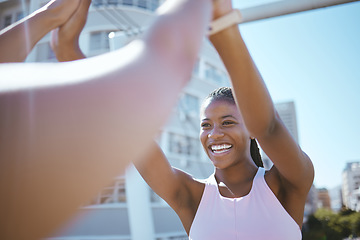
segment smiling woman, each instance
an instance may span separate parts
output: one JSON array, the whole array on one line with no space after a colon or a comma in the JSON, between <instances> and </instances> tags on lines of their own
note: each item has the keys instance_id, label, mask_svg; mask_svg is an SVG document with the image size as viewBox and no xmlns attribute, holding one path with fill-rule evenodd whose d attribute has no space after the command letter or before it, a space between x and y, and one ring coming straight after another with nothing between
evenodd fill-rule
<instances>
[{"instance_id":1,"label":"smiling woman","mask_svg":"<svg viewBox=\"0 0 360 240\"><path fill-rule=\"evenodd\" d=\"M231 240L239 239L300 240L305 202L314 177L314 170L310 159L302 150L285 127L275 109L268 91L248 51L237 26L233 25L211 36L210 39L221 57L231 78L232 88L222 88L214 90L205 100L201 109L201 120L200 139L204 150L214 166L214 172L208 179L198 180L186 173L170 166L165 156L157 146L153 146L153 151L142 164L136 164L137 169L153 190L171 206L179 217L190 239L195 240L205 239L210 240L226 239ZM215 2L214 19L223 17L233 11L230 0L220 0ZM270 171L264 171L256 142L257 140L264 151L274 164Z\"/></svg>"},{"instance_id":2,"label":"smiling woman","mask_svg":"<svg viewBox=\"0 0 360 240\"><path fill-rule=\"evenodd\" d=\"M266 233L266 239L301 239L302 211L294 213L294 209L302 209L305 199L304 197L298 206L294 205L292 210L288 205L282 204L283 200L279 194L281 188L277 174L277 170L275 166L269 171L265 172L256 139L252 137L246 127L243 117L236 104L232 92L232 88L222 87L210 93L203 103L200 112L201 120L200 139L205 151L215 168L215 173L204 181L195 180L186 173L174 168L171 169L159 148L154 147L153 154L142 164L136 164L138 170L151 187L177 212L190 239L235 239L233 233L246 239L264 239L263 231L259 232L254 229L260 226ZM177 188L178 193L174 193L174 200L169 194ZM204 229L214 229L214 231L204 231ZM233 226L236 221L235 228L229 227ZM287 230L283 231L285 225ZM152 170L152 166L157 166ZM310 166L309 171L313 171Z\"/></svg>"}]
</instances>

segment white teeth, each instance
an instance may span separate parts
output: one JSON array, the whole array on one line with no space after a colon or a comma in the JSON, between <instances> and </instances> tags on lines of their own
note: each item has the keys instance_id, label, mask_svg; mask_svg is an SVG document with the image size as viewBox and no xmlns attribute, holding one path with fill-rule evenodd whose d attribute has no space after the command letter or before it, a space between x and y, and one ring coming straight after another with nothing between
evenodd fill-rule
<instances>
[{"instance_id":1,"label":"white teeth","mask_svg":"<svg viewBox=\"0 0 360 240\"><path fill-rule=\"evenodd\" d=\"M211 148L213 151L217 151L226 150L232 147L232 145L227 144L223 144L221 145L212 145Z\"/></svg>"}]
</instances>

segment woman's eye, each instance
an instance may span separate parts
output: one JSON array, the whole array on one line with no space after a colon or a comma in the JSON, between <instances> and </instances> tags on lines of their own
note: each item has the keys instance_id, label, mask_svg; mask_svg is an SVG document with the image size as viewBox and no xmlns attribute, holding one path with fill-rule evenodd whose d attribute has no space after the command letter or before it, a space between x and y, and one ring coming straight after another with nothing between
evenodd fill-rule
<instances>
[{"instance_id":1,"label":"woman's eye","mask_svg":"<svg viewBox=\"0 0 360 240\"><path fill-rule=\"evenodd\" d=\"M208 123L202 123L201 126L203 128L210 127L210 124Z\"/></svg>"},{"instance_id":2,"label":"woman's eye","mask_svg":"<svg viewBox=\"0 0 360 240\"><path fill-rule=\"evenodd\" d=\"M234 123L231 121L225 121L224 120L223 125L230 125Z\"/></svg>"}]
</instances>

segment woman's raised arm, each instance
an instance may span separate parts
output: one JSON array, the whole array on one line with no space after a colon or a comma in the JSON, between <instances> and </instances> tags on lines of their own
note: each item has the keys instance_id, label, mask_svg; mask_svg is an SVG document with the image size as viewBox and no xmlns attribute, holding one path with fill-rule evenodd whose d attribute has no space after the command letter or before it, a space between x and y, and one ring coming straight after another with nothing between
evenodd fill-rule
<instances>
[{"instance_id":1,"label":"woman's raised arm","mask_svg":"<svg viewBox=\"0 0 360 240\"><path fill-rule=\"evenodd\" d=\"M287 186L291 186L305 193L309 190L313 180L314 172L313 166L309 158L301 149L292 137L276 112L271 97L261 76L248 50L237 25L233 25L211 36L210 39L220 55L230 75L236 101L243 117L247 128L252 136L257 139L262 148L272 161L282 180L287 183ZM217 0L218 5L214 7L214 17L217 18L227 14L233 11L230 0Z\"/></svg>"}]
</instances>

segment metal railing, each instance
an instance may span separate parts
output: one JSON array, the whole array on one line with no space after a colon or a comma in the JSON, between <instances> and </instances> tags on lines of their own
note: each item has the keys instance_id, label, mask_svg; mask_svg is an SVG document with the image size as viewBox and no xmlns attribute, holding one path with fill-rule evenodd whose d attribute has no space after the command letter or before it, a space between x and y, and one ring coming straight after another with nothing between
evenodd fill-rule
<instances>
[{"instance_id":1,"label":"metal railing","mask_svg":"<svg viewBox=\"0 0 360 240\"><path fill-rule=\"evenodd\" d=\"M162 1L160 0L93 0L91 4L95 7L106 6L132 6L153 11L157 9Z\"/></svg>"}]
</instances>

